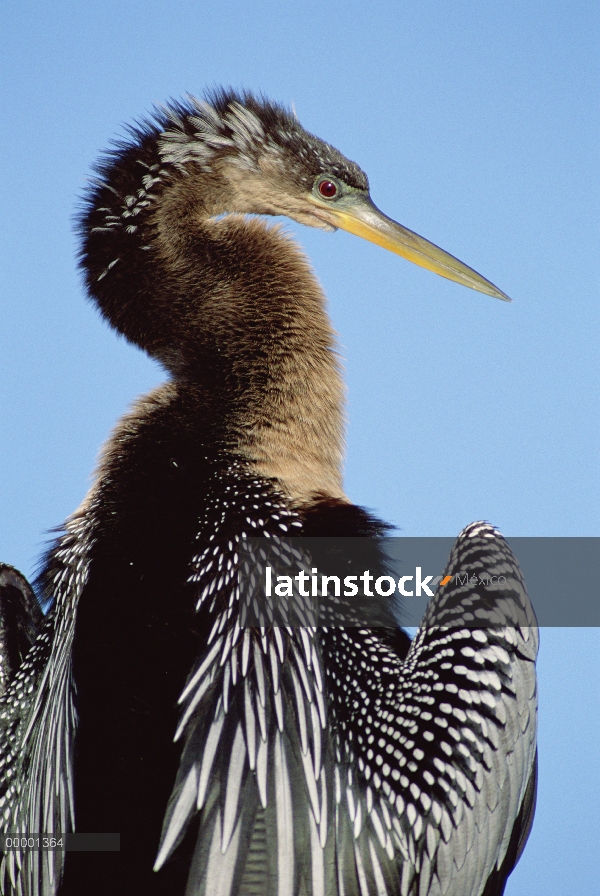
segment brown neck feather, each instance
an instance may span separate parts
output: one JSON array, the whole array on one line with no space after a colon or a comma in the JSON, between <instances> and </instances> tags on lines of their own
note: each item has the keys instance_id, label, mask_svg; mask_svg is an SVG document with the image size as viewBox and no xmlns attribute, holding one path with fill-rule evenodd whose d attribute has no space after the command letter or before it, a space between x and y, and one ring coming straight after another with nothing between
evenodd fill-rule
<instances>
[{"instance_id":1,"label":"brown neck feather","mask_svg":"<svg viewBox=\"0 0 600 896\"><path fill-rule=\"evenodd\" d=\"M118 264L99 280L94 280L88 261L88 284L102 311L121 332L162 362L182 386L187 380L210 396L211 419L205 421L208 428L221 434L231 452L244 458L258 475L275 478L294 503L303 504L322 494L344 500L341 469L343 450L343 390L333 331L326 313L324 296L300 248L277 227L268 227L263 220L235 214L213 217L232 208L227 196L227 183L204 176L180 175L164 185L160 198L147 215L137 217L135 234L122 234ZM98 254L91 235L86 246L88 260Z\"/></svg>"}]
</instances>

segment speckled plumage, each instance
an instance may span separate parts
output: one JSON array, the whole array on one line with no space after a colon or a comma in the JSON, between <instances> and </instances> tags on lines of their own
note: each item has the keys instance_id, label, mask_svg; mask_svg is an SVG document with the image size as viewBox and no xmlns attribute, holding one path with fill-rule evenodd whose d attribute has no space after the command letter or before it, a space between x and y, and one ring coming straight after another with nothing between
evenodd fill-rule
<instances>
[{"instance_id":1,"label":"speckled plumage","mask_svg":"<svg viewBox=\"0 0 600 896\"><path fill-rule=\"evenodd\" d=\"M367 176L332 147L307 133L287 111L248 94L218 93L162 110L103 161L81 219L82 264L90 296L113 327L165 365L171 380L137 403L108 441L90 492L47 557L39 589L54 604L47 617L27 629L34 644L19 669L9 663L0 711L0 814L4 830L120 831L121 853L7 853L2 864L1 892L21 896L117 895L260 896L499 896L527 836L534 807L537 632L518 567L505 541L487 524L475 523L461 534L446 569L503 570L505 589L452 585L432 599L422 628L413 643L398 629L304 625L245 627L240 623L239 557L246 539L264 537L285 554L289 537L334 535L373 539L372 570L387 571L378 541L386 527L349 502L342 485L343 387L322 293L302 253L282 232L244 214L285 214L318 227L305 201L318 176L329 175L366 194ZM464 622L476 592L488 608L490 625L473 629ZM300 551L294 561L309 568L312 559Z\"/></svg>"}]
</instances>

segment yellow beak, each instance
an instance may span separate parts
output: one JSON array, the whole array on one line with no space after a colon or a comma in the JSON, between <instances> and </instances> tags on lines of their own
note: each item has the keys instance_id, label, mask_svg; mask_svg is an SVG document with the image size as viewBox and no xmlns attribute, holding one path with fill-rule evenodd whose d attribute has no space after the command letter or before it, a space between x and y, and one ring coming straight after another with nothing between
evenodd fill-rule
<instances>
[{"instance_id":1,"label":"yellow beak","mask_svg":"<svg viewBox=\"0 0 600 896\"><path fill-rule=\"evenodd\" d=\"M510 298L488 280L447 252L389 218L378 209L367 196L354 195L345 202L343 207L335 207L331 205L325 208L319 203L319 216L335 226L361 237L395 253L441 276L480 292L510 302Z\"/></svg>"}]
</instances>

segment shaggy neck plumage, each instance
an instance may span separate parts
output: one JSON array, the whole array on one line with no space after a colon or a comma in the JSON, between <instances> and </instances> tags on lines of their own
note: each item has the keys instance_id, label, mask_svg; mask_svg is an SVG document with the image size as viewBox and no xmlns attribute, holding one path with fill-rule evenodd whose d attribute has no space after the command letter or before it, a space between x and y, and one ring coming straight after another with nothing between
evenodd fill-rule
<instances>
[{"instance_id":1,"label":"shaggy neck plumage","mask_svg":"<svg viewBox=\"0 0 600 896\"><path fill-rule=\"evenodd\" d=\"M245 218L234 212L265 211L257 187L248 176L242 199L237 168L216 159L211 171L193 161L182 167L164 160L159 149L160 134L156 131L140 135L137 143L123 149L105 166L82 223L84 242L82 257L89 292L105 317L123 335L159 360L179 383L186 383L210 399L202 404L204 415L211 406L216 419L204 421L208 427L226 422L226 438L232 451L246 458L259 474L276 478L294 501L303 504L319 493L343 497L340 468L342 452L343 396L331 327L325 311L323 295L301 251L276 228L268 228L262 220Z\"/></svg>"}]
</instances>

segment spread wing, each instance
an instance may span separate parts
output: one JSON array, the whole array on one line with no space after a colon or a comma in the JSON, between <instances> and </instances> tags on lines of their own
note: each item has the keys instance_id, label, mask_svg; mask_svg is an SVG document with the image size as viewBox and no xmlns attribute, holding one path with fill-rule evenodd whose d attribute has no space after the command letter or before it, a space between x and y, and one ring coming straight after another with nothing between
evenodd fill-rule
<instances>
[{"instance_id":1,"label":"spread wing","mask_svg":"<svg viewBox=\"0 0 600 896\"><path fill-rule=\"evenodd\" d=\"M499 896L528 834L535 800L536 682L534 665L538 643L537 628L516 561L504 539L489 525L477 523L464 530L454 546L445 574L452 580L431 601L421 627L405 660L399 660L378 632L332 632L325 667L334 669L334 657L344 657L343 670L327 676L332 712L345 720L339 739L344 785L340 802L353 824L354 863L359 853L368 883L348 892L432 896ZM365 830L365 819L372 821L377 837ZM354 785L358 773L362 773L363 788Z\"/></svg>"},{"instance_id":2,"label":"spread wing","mask_svg":"<svg viewBox=\"0 0 600 896\"><path fill-rule=\"evenodd\" d=\"M55 605L44 618L39 608L33 609L33 593L23 578L17 586L22 594L21 610L3 618L8 621L9 637L31 645L9 682L0 702L0 803L2 832L61 834L74 830L72 778L72 750L76 721L73 699L70 661L77 601L87 575L86 550L77 542L85 527L74 519L68 532L55 547L56 572L50 593L54 593ZM61 880L64 853L59 851L10 850L3 855L0 871L0 892L9 896L54 896ZM23 605L29 613L29 623L23 623ZM14 586L14 578L9 577L9 585Z\"/></svg>"},{"instance_id":3,"label":"spread wing","mask_svg":"<svg viewBox=\"0 0 600 896\"><path fill-rule=\"evenodd\" d=\"M376 896L499 896L526 839L534 808L537 629L518 567L506 542L487 524L474 524L459 536L446 571L453 581L432 599L418 635L405 659L394 648L393 633L378 629L310 627L241 628L238 623L237 545L208 550L198 564L199 600L220 607L206 652L182 693L182 761L166 816L156 867L160 868L180 841L192 817L199 817L199 833L186 896L250 894ZM486 572L491 582L473 585L472 575ZM456 576L468 568L469 580Z\"/></svg>"}]
</instances>

